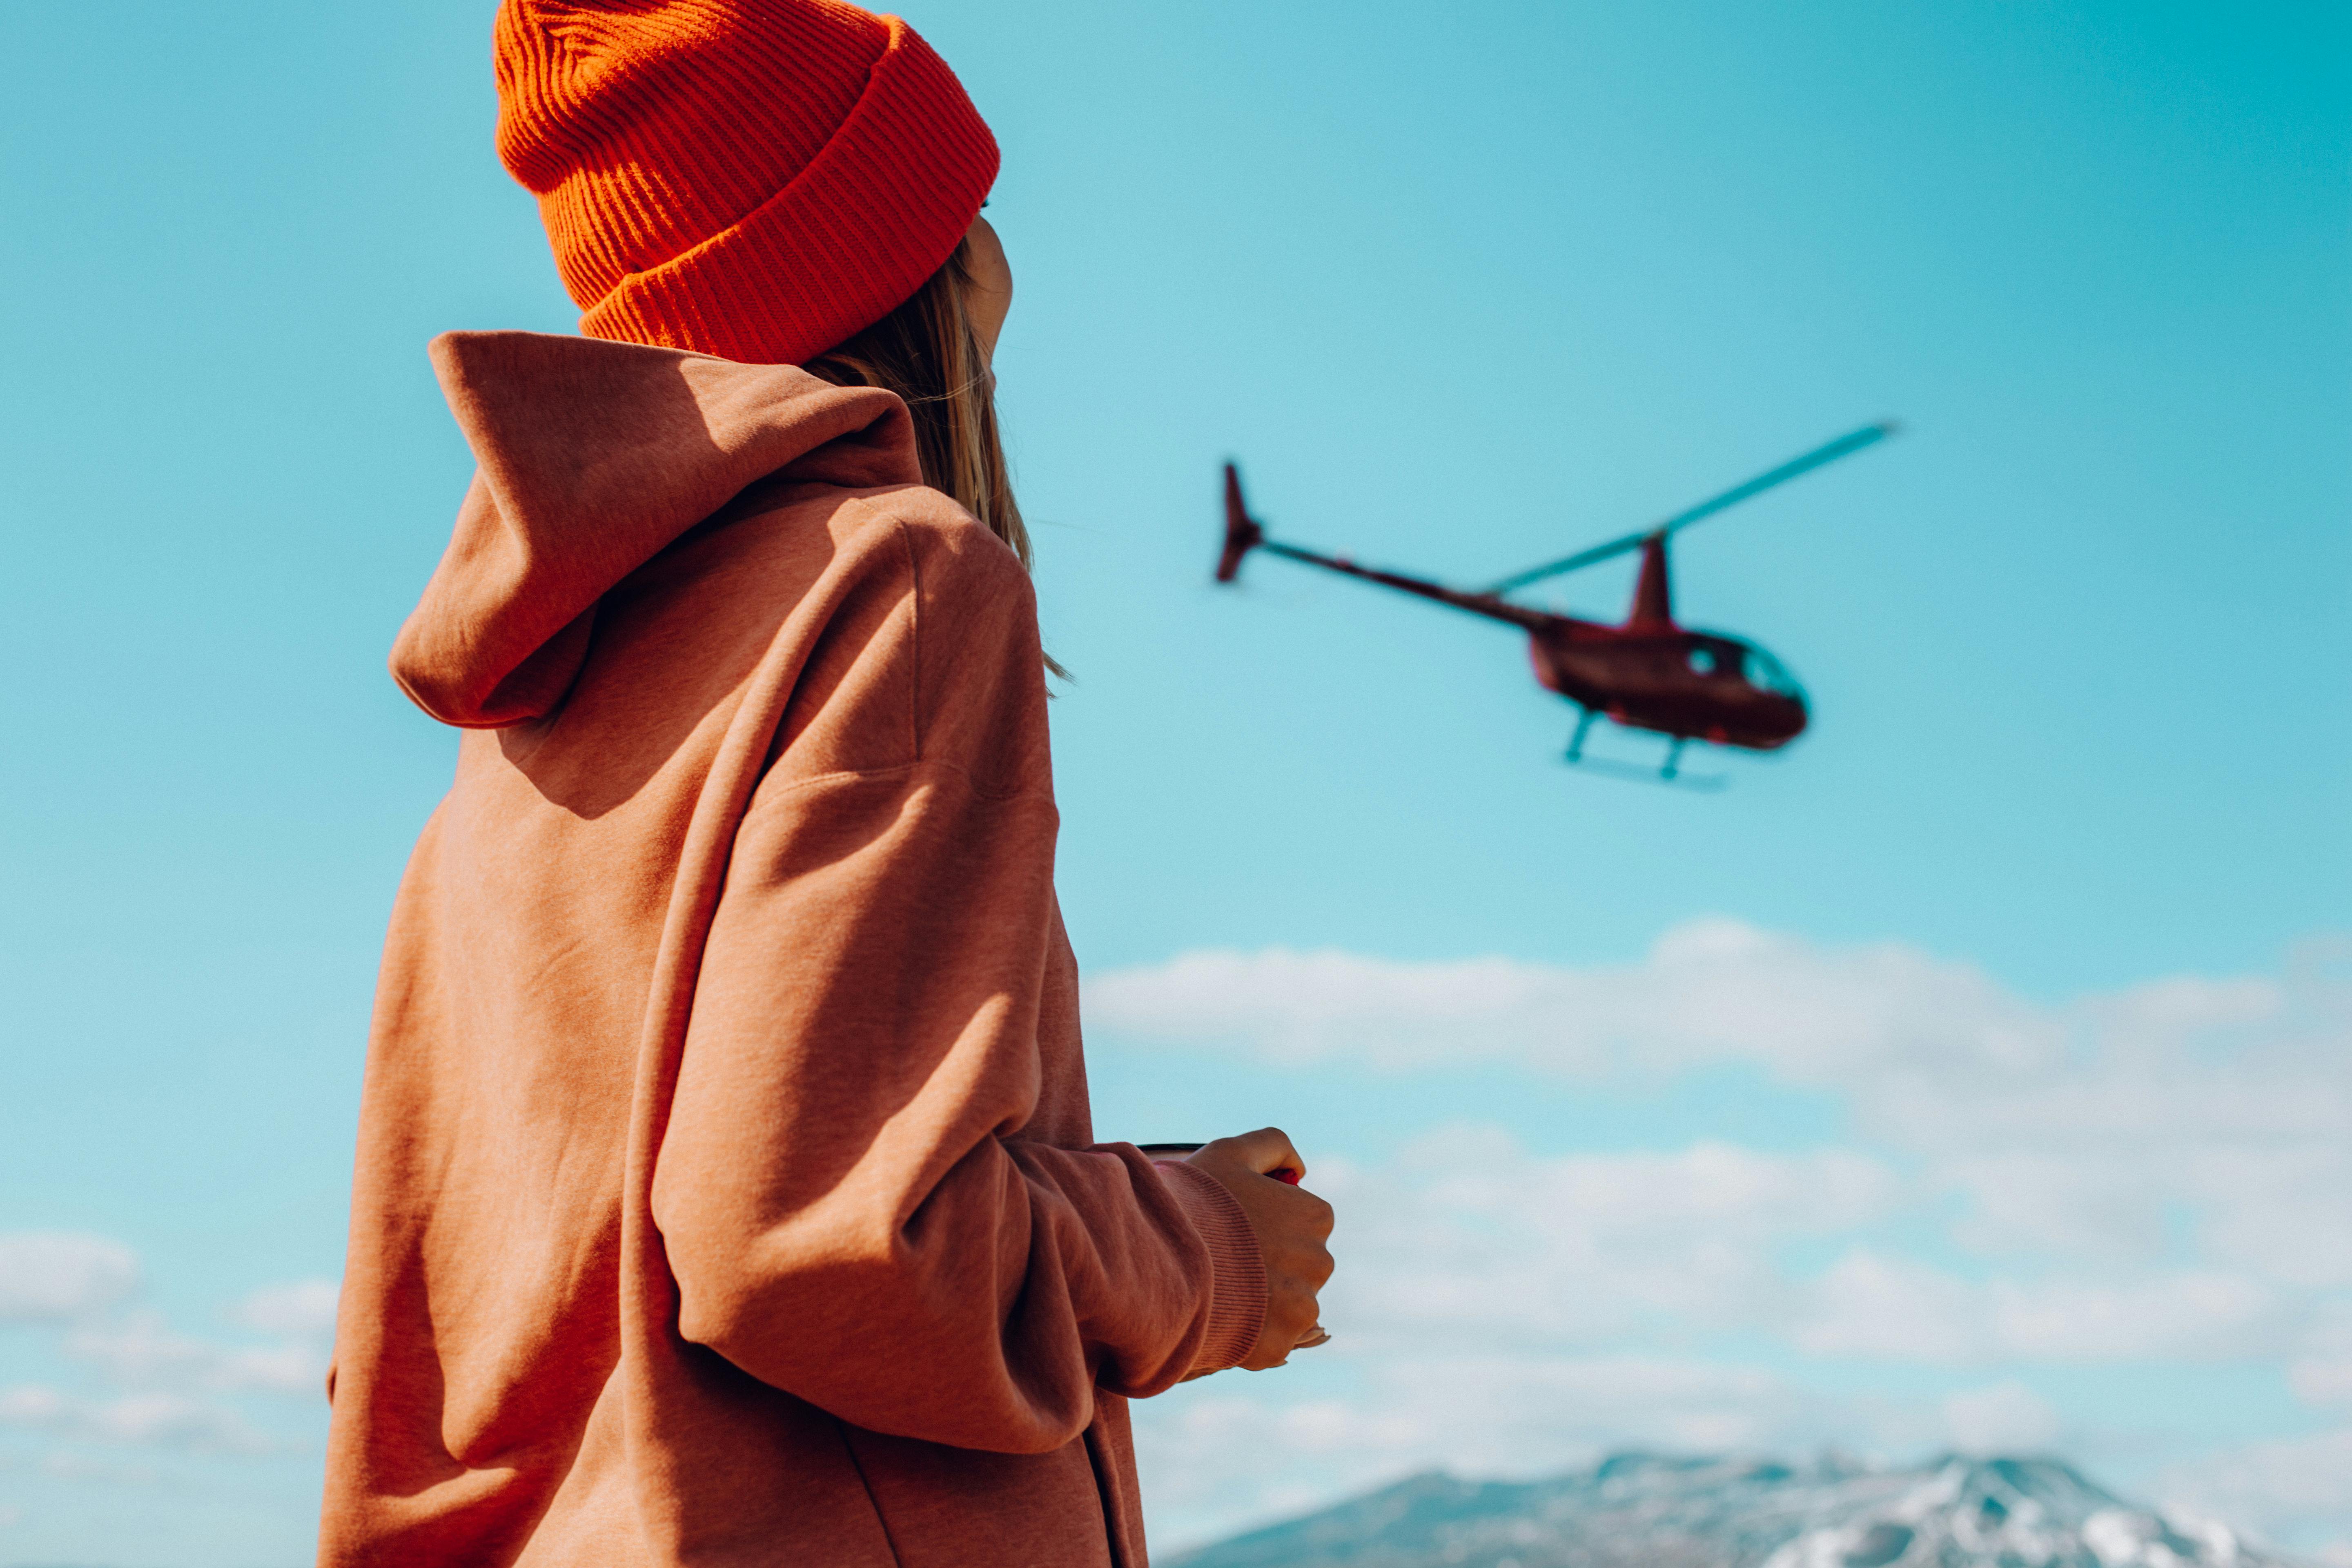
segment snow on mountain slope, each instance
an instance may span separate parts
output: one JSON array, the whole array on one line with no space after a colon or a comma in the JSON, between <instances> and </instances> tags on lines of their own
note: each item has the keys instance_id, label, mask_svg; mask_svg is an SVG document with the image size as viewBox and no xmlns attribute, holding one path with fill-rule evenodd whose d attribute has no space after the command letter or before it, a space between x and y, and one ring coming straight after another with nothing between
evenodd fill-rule
<instances>
[{"instance_id":1,"label":"snow on mountain slope","mask_svg":"<svg viewBox=\"0 0 2352 1568\"><path fill-rule=\"evenodd\" d=\"M1908 1469L1874 1467L1832 1455L1801 1466L1758 1459L1685 1458L1631 1454L1613 1457L1590 1471L1531 1483L1467 1482L1440 1474L1419 1476L1358 1500L1173 1559L1169 1568L2288 1568L2288 1560L2251 1549L2221 1527L2184 1523L2116 1498L2059 1460L1947 1457Z\"/></svg>"}]
</instances>

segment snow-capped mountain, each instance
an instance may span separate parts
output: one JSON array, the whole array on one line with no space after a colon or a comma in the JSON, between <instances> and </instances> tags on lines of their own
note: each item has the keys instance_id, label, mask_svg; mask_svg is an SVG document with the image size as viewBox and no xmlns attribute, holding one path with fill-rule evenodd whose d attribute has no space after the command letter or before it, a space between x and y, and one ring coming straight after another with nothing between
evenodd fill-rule
<instances>
[{"instance_id":1,"label":"snow-capped mountain","mask_svg":"<svg viewBox=\"0 0 2352 1568\"><path fill-rule=\"evenodd\" d=\"M2222 1527L2180 1521L2118 1499L2056 1459L1947 1458L1907 1468L1877 1468L1832 1455L1807 1464L1625 1454L1587 1471L1530 1483L1468 1482L1440 1474L1423 1475L1308 1517L1261 1530L1173 1560L1169 1568L2290 1568L2289 1560L2247 1547Z\"/></svg>"}]
</instances>

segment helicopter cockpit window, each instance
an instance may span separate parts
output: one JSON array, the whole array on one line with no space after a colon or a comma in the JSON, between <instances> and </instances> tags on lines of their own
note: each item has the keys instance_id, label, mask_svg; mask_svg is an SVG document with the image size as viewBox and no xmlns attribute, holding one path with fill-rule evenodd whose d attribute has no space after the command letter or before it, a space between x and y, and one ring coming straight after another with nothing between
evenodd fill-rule
<instances>
[{"instance_id":1,"label":"helicopter cockpit window","mask_svg":"<svg viewBox=\"0 0 2352 1568\"><path fill-rule=\"evenodd\" d=\"M1770 655L1759 647L1750 647L1746 651L1746 673L1748 680L1760 689L1779 694L1801 700L1804 695L1802 688L1791 674Z\"/></svg>"},{"instance_id":2,"label":"helicopter cockpit window","mask_svg":"<svg viewBox=\"0 0 2352 1568\"><path fill-rule=\"evenodd\" d=\"M1689 645L1685 656L1687 666L1692 672L1703 677L1720 677L1739 679L1750 650L1732 639L1711 639L1705 641L1695 641Z\"/></svg>"}]
</instances>

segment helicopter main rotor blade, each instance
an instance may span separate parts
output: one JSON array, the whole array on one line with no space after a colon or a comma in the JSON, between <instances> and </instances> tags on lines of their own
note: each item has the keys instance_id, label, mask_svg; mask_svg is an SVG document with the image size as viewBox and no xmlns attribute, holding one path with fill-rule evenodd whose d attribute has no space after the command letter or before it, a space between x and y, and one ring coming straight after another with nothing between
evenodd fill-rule
<instances>
[{"instance_id":1,"label":"helicopter main rotor blade","mask_svg":"<svg viewBox=\"0 0 2352 1568\"><path fill-rule=\"evenodd\" d=\"M1896 434L1900 426L1889 421L1868 426L1824 445L1651 527L1506 577L1485 591L1499 595L1546 578L1574 572L1638 548L1652 539L1667 536L1762 492Z\"/></svg>"}]
</instances>

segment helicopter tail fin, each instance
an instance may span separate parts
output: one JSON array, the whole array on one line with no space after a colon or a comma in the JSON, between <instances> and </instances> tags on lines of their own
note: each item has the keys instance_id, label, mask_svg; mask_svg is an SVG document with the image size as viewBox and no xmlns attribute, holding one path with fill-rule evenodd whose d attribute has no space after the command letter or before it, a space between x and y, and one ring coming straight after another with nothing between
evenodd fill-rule
<instances>
[{"instance_id":1,"label":"helicopter tail fin","mask_svg":"<svg viewBox=\"0 0 2352 1568\"><path fill-rule=\"evenodd\" d=\"M1236 580L1243 560L1248 552L1265 541L1264 529L1247 514L1236 466L1228 462L1224 468L1225 531L1222 552L1215 572L1215 582L1229 584Z\"/></svg>"}]
</instances>

